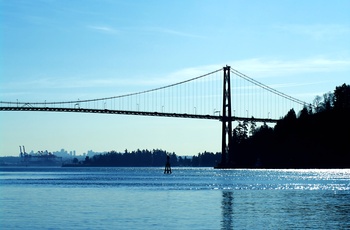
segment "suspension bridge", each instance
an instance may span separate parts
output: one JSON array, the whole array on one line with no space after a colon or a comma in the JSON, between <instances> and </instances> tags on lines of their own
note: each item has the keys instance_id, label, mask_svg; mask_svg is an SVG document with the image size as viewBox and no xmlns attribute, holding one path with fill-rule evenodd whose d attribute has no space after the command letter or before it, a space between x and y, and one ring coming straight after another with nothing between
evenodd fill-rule
<instances>
[{"instance_id":1,"label":"suspension bridge","mask_svg":"<svg viewBox=\"0 0 350 230\"><path fill-rule=\"evenodd\" d=\"M300 111L307 103L276 90L228 66L222 68L206 74L173 84L139 92L125 94L117 96L93 99L65 101L43 102L0 101L0 111L40 111L59 112L92 113L146 116L171 117L217 120L222 123L222 160L220 164L220 168L229 168L231 158L234 153L229 148L232 137L232 123L235 121L249 121L271 123L275 123L288 112L292 108L296 111Z\"/></svg>"}]
</instances>

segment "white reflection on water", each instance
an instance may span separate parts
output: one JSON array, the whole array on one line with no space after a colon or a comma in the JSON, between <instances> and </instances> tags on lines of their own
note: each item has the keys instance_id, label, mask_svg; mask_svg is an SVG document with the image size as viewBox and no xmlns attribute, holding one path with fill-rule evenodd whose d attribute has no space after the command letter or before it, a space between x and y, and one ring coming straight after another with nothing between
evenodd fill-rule
<instances>
[{"instance_id":1,"label":"white reflection on water","mask_svg":"<svg viewBox=\"0 0 350 230\"><path fill-rule=\"evenodd\" d=\"M350 229L350 170L216 170L209 168L174 168L172 175L163 175L163 168L0 168L0 229L166 229L293 229L297 228L326 229Z\"/></svg>"}]
</instances>

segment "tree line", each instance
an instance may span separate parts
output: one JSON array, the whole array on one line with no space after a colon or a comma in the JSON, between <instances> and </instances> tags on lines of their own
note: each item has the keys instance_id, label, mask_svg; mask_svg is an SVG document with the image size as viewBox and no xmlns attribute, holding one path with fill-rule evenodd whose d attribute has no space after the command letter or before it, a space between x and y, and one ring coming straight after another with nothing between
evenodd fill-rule
<instances>
[{"instance_id":1,"label":"tree line","mask_svg":"<svg viewBox=\"0 0 350 230\"><path fill-rule=\"evenodd\" d=\"M178 156L174 153L170 153L166 151L160 149L148 150L141 150L139 149L135 151L131 151L125 150L122 154L121 152L111 151L107 153L95 155L92 157L86 156L83 161L79 161L77 158L73 159L72 163L66 164L63 166L80 166L103 167L161 167L165 166L166 160L168 155L170 158L170 162L171 166L196 167L214 167L221 159L221 153L213 153L209 152L199 153L195 156L190 157L182 156Z\"/></svg>"},{"instance_id":2,"label":"tree line","mask_svg":"<svg viewBox=\"0 0 350 230\"><path fill-rule=\"evenodd\" d=\"M252 168L256 167L273 168L350 168L350 85L344 84L335 88L333 93L330 92L323 95L323 97L317 96L314 101L313 105L306 105L298 114L292 109L281 119L277 123L274 128L270 127L265 124L257 128L255 123L246 121L237 123L239 124L234 129L232 135L232 146L233 156L230 160L230 164L236 167L245 167Z\"/></svg>"}]
</instances>

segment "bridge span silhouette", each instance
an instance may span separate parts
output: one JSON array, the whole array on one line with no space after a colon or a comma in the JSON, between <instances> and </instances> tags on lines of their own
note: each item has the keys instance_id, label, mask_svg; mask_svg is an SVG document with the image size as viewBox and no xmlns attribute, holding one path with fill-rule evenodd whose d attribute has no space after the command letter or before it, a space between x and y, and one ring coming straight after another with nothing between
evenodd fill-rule
<instances>
[{"instance_id":1,"label":"bridge span silhouette","mask_svg":"<svg viewBox=\"0 0 350 230\"><path fill-rule=\"evenodd\" d=\"M222 68L206 74L173 84L139 92L124 94L117 96L93 99L77 100L70 101L40 102L0 101L0 111L24 111L57 112L91 113L144 116L216 120L222 122L222 149L221 147L222 159L217 168L230 168L234 167L232 162L234 150L230 148L230 143L232 139L232 123L236 121L249 121L269 123L275 123L291 109L298 111L305 107L306 103L298 99L276 90L228 66Z\"/></svg>"}]
</instances>

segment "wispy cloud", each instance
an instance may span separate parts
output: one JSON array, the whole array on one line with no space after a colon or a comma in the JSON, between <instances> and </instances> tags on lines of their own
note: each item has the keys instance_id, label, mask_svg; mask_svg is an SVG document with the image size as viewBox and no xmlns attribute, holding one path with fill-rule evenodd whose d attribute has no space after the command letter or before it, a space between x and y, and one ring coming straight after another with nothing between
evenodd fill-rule
<instances>
[{"instance_id":1,"label":"wispy cloud","mask_svg":"<svg viewBox=\"0 0 350 230\"><path fill-rule=\"evenodd\" d=\"M344 71L350 71L350 59L335 59L316 57L311 58L292 60L281 60L257 58L231 61L231 62L185 68L172 72L161 75L131 76L124 78L118 75L101 78L91 76L87 77L85 76L65 78L55 76L55 77L48 76L20 82L11 82L1 85L1 89L12 89L18 91L26 89L39 90L60 89L87 89L85 90L96 89L97 92L102 89L106 92L113 92L111 96L115 96L121 94L147 90L176 83L206 74L220 69L227 64L232 68L255 79L278 77L279 81L269 81L271 87L276 88L292 88L319 84L323 85L332 79L327 78L319 79L316 81L311 80L305 81L296 80L294 76L300 74L316 73ZM281 77L287 77L288 80L281 80ZM264 83L264 80L258 80Z\"/></svg>"},{"instance_id":2,"label":"wispy cloud","mask_svg":"<svg viewBox=\"0 0 350 230\"><path fill-rule=\"evenodd\" d=\"M346 59L334 59L323 57L310 57L310 58L290 60L284 60L260 58L256 58L230 61L223 63L191 67L185 68L156 77L151 78L147 78L140 77L131 81L126 80L118 83L148 86L162 86L175 83L197 77L223 68L224 66L229 65L234 69L255 79L267 78L284 77L315 73L334 73L344 71L350 71L350 58ZM311 85L324 83L329 80L321 79L323 80L308 82L303 82L287 83L275 85L277 88L286 87Z\"/></svg>"},{"instance_id":3,"label":"wispy cloud","mask_svg":"<svg viewBox=\"0 0 350 230\"><path fill-rule=\"evenodd\" d=\"M161 33L171 35L182 37L197 38L204 38L204 37L199 35L185 32L171 29L167 28L155 27L147 27L149 28L144 28L144 30L152 32Z\"/></svg>"},{"instance_id":4,"label":"wispy cloud","mask_svg":"<svg viewBox=\"0 0 350 230\"><path fill-rule=\"evenodd\" d=\"M99 87L108 86L113 82L109 79L94 79L74 78L52 77L47 76L45 77L41 77L25 81L17 82L19 81L10 82L3 84L1 88L6 89L16 88L19 89L65 89L82 88Z\"/></svg>"},{"instance_id":5,"label":"wispy cloud","mask_svg":"<svg viewBox=\"0 0 350 230\"><path fill-rule=\"evenodd\" d=\"M112 27L103 25L104 26L98 25L100 26L93 25L88 26L86 27L89 28L89 29L104 33L114 34L119 33L119 30L116 29Z\"/></svg>"},{"instance_id":6,"label":"wispy cloud","mask_svg":"<svg viewBox=\"0 0 350 230\"><path fill-rule=\"evenodd\" d=\"M123 29L124 32L132 32L143 33L143 32L159 34L165 34L171 36L183 37L192 38L203 38L205 37L199 35L185 32L166 28L156 27L128 27ZM116 33L120 33L121 31L111 26L105 25L88 25L87 28L98 32L115 34Z\"/></svg>"},{"instance_id":7,"label":"wispy cloud","mask_svg":"<svg viewBox=\"0 0 350 230\"><path fill-rule=\"evenodd\" d=\"M289 60L284 60L261 58L257 58L238 60L230 61L223 63L208 65L186 68L168 74L163 78L163 82L171 80L175 82L192 78L220 69L229 64L234 69L251 77L255 78L276 77L287 76L299 74L330 72L346 71L350 71L350 58L346 59L333 59L322 57L310 57L312 58Z\"/></svg>"},{"instance_id":8,"label":"wispy cloud","mask_svg":"<svg viewBox=\"0 0 350 230\"><path fill-rule=\"evenodd\" d=\"M275 27L278 29L287 32L295 34L304 35L316 40L335 38L346 35L350 35L350 27L346 25L332 24L323 24L309 25L291 24L287 24L285 25L279 25Z\"/></svg>"},{"instance_id":9,"label":"wispy cloud","mask_svg":"<svg viewBox=\"0 0 350 230\"><path fill-rule=\"evenodd\" d=\"M309 86L321 84L329 82L330 81L313 81L311 82L298 82L286 83L282 83L269 85L270 87L275 89L286 88L294 87Z\"/></svg>"},{"instance_id":10,"label":"wispy cloud","mask_svg":"<svg viewBox=\"0 0 350 230\"><path fill-rule=\"evenodd\" d=\"M291 60L279 60L271 59L257 58L234 61L231 62L231 67L239 71L244 73L253 75L257 77L269 77L282 76L305 73L337 72L340 71L350 71L350 59L333 59L322 57L311 57L311 58Z\"/></svg>"}]
</instances>

